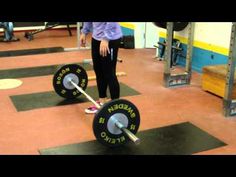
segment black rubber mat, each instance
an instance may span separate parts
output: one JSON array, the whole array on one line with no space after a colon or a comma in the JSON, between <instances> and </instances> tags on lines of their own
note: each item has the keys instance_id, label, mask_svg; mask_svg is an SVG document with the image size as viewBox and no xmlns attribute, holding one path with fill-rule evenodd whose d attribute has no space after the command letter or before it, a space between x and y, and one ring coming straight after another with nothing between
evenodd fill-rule
<instances>
[{"instance_id":1,"label":"black rubber mat","mask_svg":"<svg viewBox=\"0 0 236 177\"><path fill-rule=\"evenodd\" d=\"M49 91L51 92L33 93L34 94L18 95L10 96L11 99L14 105L18 112L22 111L26 111L34 109L51 107L65 105L72 104L83 103L88 101L86 97L82 95L75 99L71 100L66 100L63 98L57 95L54 91ZM140 93L126 85L122 83L120 83L120 93L121 97L137 95L141 94ZM92 87L88 87L86 90L86 94L87 93L93 98L96 100L98 99L98 94L96 85Z\"/></svg>"},{"instance_id":2,"label":"black rubber mat","mask_svg":"<svg viewBox=\"0 0 236 177\"><path fill-rule=\"evenodd\" d=\"M53 75L61 65L50 65L48 66L33 67L23 68L19 68L4 70L0 70L0 79L13 78L20 78L31 77L40 76ZM86 70L88 71L93 69L93 67L91 64L87 63L77 63L80 65Z\"/></svg>"},{"instance_id":3,"label":"black rubber mat","mask_svg":"<svg viewBox=\"0 0 236 177\"><path fill-rule=\"evenodd\" d=\"M50 48L43 48L31 49L17 50L1 51L0 52L0 57L11 57L16 56L31 55L44 54L53 53L64 52L64 48L62 47L52 47Z\"/></svg>"},{"instance_id":4,"label":"black rubber mat","mask_svg":"<svg viewBox=\"0 0 236 177\"><path fill-rule=\"evenodd\" d=\"M136 135L141 139L141 144L137 146L130 142L124 146L117 148L112 149L101 145L97 140L75 144L67 145L51 148L39 150L41 155L189 155L200 152L220 147L226 145L225 143L216 138L192 124L188 122L184 122L179 124L153 129L142 131Z\"/></svg>"}]
</instances>

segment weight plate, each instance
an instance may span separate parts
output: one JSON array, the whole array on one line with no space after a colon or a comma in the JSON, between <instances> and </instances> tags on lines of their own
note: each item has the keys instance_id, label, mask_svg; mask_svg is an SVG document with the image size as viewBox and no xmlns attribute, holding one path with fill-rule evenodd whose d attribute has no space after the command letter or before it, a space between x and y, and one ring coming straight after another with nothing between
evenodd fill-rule
<instances>
[{"instance_id":1,"label":"weight plate","mask_svg":"<svg viewBox=\"0 0 236 177\"><path fill-rule=\"evenodd\" d=\"M74 64L68 64L70 65L65 65L60 68L55 74L53 78L53 86L56 93L62 97L69 99L72 99L77 97L81 95L81 91L80 93L69 81L71 79L72 79L74 83L75 83L84 90L87 88L88 81L88 77L86 72L80 65Z\"/></svg>"},{"instance_id":2,"label":"weight plate","mask_svg":"<svg viewBox=\"0 0 236 177\"><path fill-rule=\"evenodd\" d=\"M173 30L176 31L180 31L184 30L187 26L189 22L174 22ZM165 28L166 30L167 22L153 22L155 26L162 28Z\"/></svg>"},{"instance_id":3,"label":"weight plate","mask_svg":"<svg viewBox=\"0 0 236 177\"><path fill-rule=\"evenodd\" d=\"M113 100L103 105L100 109L95 115L93 123L93 128L94 134L98 141L104 145L110 147L117 147L126 144L129 140L130 142L129 138L122 132L122 134L118 128L118 130L114 128L114 123L112 119L116 119L120 121L124 126L133 133L136 134L139 128L140 122L140 116L139 112L137 108L134 104L127 100L123 99L116 99L118 100Z\"/></svg>"},{"instance_id":4,"label":"weight plate","mask_svg":"<svg viewBox=\"0 0 236 177\"><path fill-rule=\"evenodd\" d=\"M174 31L182 31L183 30L188 26L188 22L174 22Z\"/></svg>"}]
</instances>

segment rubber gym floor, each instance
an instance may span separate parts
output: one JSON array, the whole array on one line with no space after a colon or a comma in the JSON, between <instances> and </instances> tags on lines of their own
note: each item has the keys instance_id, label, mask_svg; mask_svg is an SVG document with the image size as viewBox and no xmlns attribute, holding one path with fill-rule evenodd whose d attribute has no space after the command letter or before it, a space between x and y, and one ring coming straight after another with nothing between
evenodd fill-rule
<instances>
[{"instance_id":1,"label":"rubber gym floor","mask_svg":"<svg viewBox=\"0 0 236 177\"><path fill-rule=\"evenodd\" d=\"M83 110L92 104L88 101L80 102L81 103L54 105L47 102L54 99L52 81L54 69L50 74L29 76L33 70L27 70L27 68L38 68L42 67L74 63L79 63L86 59L91 58L89 49L79 51L50 53L44 54L0 57L0 73L7 72L9 75L13 69L26 69L25 76L20 76L16 74L15 78L19 79L24 83L19 87L14 89L0 90L0 154L27 154L40 155L40 150L69 145L78 144L89 142L94 142L95 138L93 134L92 127L93 115L86 115ZM126 76L119 77L119 81L122 85L122 92L121 97L130 101L138 107L141 117L141 121L139 132L147 132L155 129L160 130L164 127L169 127L190 123L204 132L212 136L223 143L219 146L208 148L198 151L179 153L184 154L204 155L209 154L236 154L236 118L224 118L222 111L222 98L216 96L201 89L201 74L193 72L191 84L192 85L174 88L165 88L163 85L163 62L155 59L155 49L120 49L119 57L123 59L123 63L118 63L117 72L126 72ZM67 30L52 30L38 34L33 41L27 41L24 37L24 32L18 32L14 34L20 38L20 42L10 43L0 43L0 50L5 51L57 47L61 47L66 48L75 47L77 42L75 29L73 32L73 36L69 38ZM146 137L150 143L153 143L160 147L174 148L180 139L173 139L168 143L168 132L164 140ZM29 97L40 94L51 93L50 97L46 99L43 97ZM89 87L96 87L96 81L89 81ZM199 140L199 142L191 142L187 147L195 146L193 144L204 143ZM87 70L89 76L95 75L91 68ZM173 72L178 72L184 69L177 66ZM27 99L23 99L25 95L30 95ZM191 140L191 134L186 133L189 137ZM141 138L142 143L146 143ZM162 143L167 143L164 147ZM130 154L127 150L125 154Z\"/></svg>"}]
</instances>

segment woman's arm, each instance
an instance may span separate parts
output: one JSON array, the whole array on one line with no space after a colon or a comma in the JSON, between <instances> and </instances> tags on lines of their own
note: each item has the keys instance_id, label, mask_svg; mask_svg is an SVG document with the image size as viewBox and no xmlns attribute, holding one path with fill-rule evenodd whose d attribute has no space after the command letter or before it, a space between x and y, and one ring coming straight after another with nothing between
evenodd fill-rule
<instances>
[{"instance_id":1,"label":"woman's arm","mask_svg":"<svg viewBox=\"0 0 236 177\"><path fill-rule=\"evenodd\" d=\"M92 22L84 22L83 28L82 28L81 32L86 35L92 31Z\"/></svg>"}]
</instances>

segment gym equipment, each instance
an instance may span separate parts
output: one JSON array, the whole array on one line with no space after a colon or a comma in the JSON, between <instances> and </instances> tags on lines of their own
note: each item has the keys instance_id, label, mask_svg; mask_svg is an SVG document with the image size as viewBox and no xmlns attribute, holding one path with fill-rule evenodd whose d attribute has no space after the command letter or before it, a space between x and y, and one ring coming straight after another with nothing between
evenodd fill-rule
<instances>
[{"instance_id":1,"label":"gym equipment","mask_svg":"<svg viewBox=\"0 0 236 177\"><path fill-rule=\"evenodd\" d=\"M121 38L120 47L120 48L129 49L134 49L135 47L135 40L134 35L125 35Z\"/></svg>"},{"instance_id":2,"label":"gym equipment","mask_svg":"<svg viewBox=\"0 0 236 177\"><path fill-rule=\"evenodd\" d=\"M174 22L173 30L176 31L182 31L183 30L188 26L189 22ZM155 26L163 28L165 28L166 30L167 26L167 22L152 22L156 25Z\"/></svg>"},{"instance_id":3,"label":"gym equipment","mask_svg":"<svg viewBox=\"0 0 236 177\"><path fill-rule=\"evenodd\" d=\"M95 115L93 123L93 130L94 134L98 141L106 146L112 147L121 145L126 144L129 140L133 141L136 145L140 144L140 140L135 134L137 133L139 126L140 123L139 112L135 105L130 102L127 100L121 99L117 99L119 100L113 100L101 107L97 114Z\"/></svg>"},{"instance_id":4,"label":"gym equipment","mask_svg":"<svg viewBox=\"0 0 236 177\"><path fill-rule=\"evenodd\" d=\"M47 30L50 29L51 29L57 26L64 25L60 22L51 23L53 22L51 22L49 23L50 22L46 23L45 28L36 30L37 31L30 32L26 32L24 36L26 38L30 41L33 40L34 36L34 35ZM70 36L72 36L72 34L69 24L71 23L65 23L67 26L68 31Z\"/></svg>"},{"instance_id":5,"label":"gym equipment","mask_svg":"<svg viewBox=\"0 0 236 177\"><path fill-rule=\"evenodd\" d=\"M88 81L88 77L86 71L80 65L72 64L68 64L70 65L65 65L60 68L56 73L54 76L53 81L53 85L56 92L56 93L62 97L70 99L72 99L82 94L80 92L72 85L71 84L68 79L70 79L77 85L79 85L84 91L87 87Z\"/></svg>"},{"instance_id":6,"label":"gym equipment","mask_svg":"<svg viewBox=\"0 0 236 177\"><path fill-rule=\"evenodd\" d=\"M100 143L106 146L111 147L117 147L126 144L130 140L136 144L136 145L140 144L140 140L135 134L137 133L140 123L140 115L138 110L136 106L128 100L122 99L113 100L107 103L102 106L98 104L95 100L84 91L86 89L88 82L88 77L86 71L80 66L75 64L71 64L62 66L55 74L53 80L53 85L55 90L57 94L65 98L71 99L77 97L82 94L90 101L99 109L94 118L93 123L93 131L95 136Z\"/></svg>"},{"instance_id":7,"label":"gym equipment","mask_svg":"<svg viewBox=\"0 0 236 177\"><path fill-rule=\"evenodd\" d=\"M181 48L181 42L177 39L173 39L171 49L172 47L171 62L171 66L169 67L175 66L177 63L177 59L178 55L180 57L186 57L183 54L183 48ZM165 53L165 50L167 45L165 39L164 42L158 42L158 45L160 46L154 45L154 47L155 47L159 49L160 49L160 56L159 60L161 61L162 60Z\"/></svg>"},{"instance_id":8,"label":"gym equipment","mask_svg":"<svg viewBox=\"0 0 236 177\"><path fill-rule=\"evenodd\" d=\"M236 45L236 23L234 22L233 21L231 28L230 44L229 49L228 60L226 70L225 85L225 89L223 101L223 113L225 117L235 116L236 114L236 101L234 97L233 99L234 85L235 75L236 51L235 49Z\"/></svg>"},{"instance_id":9,"label":"gym equipment","mask_svg":"<svg viewBox=\"0 0 236 177\"><path fill-rule=\"evenodd\" d=\"M201 81L202 89L205 91L207 91L221 97L224 97L225 92L226 80L227 68L227 64L223 64L221 65L208 65L203 67L202 70L202 83ZM236 73L234 73L234 77L232 95L232 99L236 99Z\"/></svg>"},{"instance_id":10,"label":"gym equipment","mask_svg":"<svg viewBox=\"0 0 236 177\"><path fill-rule=\"evenodd\" d=\"M164 86L167 87L173 87L178 86L189 85L191 80L192 68L191 69L192 55L193 46L195 23L193 22L189 22L188 29L187 28L188 35L187 46L186 57L185 72L181 73L171 73L173 50L172 45L173 47L174 28L175 22L167 22L166 27L167 32L166 39L165 51L164 60ZM186 24L182 26L187 26L187 24Z\"/></svg>"},{"instance_id":11,"label":"gym equipment","mask_svg":"<svg viewBox=\"0 0 236 177\"><path fill-rule=\"evenodd\" d=\"M184 50L183 49L177 46L174 46L173 44L172 49L174 49L180 51ZM166 46L166 43L164 42L165 43L161 42L158 42L159 45ZM154 45L155 47L160 48L158 46Z\"/></svg>"}]
</instances>

